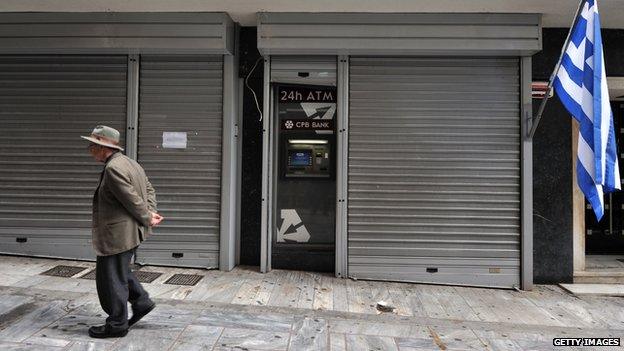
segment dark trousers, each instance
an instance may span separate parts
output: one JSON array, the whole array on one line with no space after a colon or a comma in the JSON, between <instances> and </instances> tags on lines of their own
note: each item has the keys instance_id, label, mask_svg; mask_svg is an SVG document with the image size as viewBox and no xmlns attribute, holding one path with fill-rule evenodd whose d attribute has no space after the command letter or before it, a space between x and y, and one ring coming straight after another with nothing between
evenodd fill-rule
<instances>
[{"instance_id":1,"label":"dark trousers","mask_svg":"<svg viewBox=\"0 0 624 351\"><path fill-rule=\"evenodd\" d=\"M143 288L131 270L130 263L135 250L134 249L114 255L106 256L97 256L96 267L96 284L99 300L102 308L109 316L106 320L106 324L110 326L113 331L128 329L128 312L127 303L130 302L134 311L138 311L143 310L151 305L151 301L148 294Z\"/></svg>"}]
</instances>

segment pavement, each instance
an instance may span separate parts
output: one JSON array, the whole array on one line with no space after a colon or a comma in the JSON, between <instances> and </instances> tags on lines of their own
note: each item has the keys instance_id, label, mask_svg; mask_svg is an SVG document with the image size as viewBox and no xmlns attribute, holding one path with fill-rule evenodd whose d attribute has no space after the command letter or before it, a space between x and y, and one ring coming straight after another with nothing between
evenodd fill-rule
<instances>
[{"instance_id":1,"label":"pavement","mask_svg":"<svg viewBox=\"0 0 624 351\"><path fill-rule=\"evenodd\" d=\"M192 270L158 267L145 267L164 273L161 279L144 285L157 303L156 309L132 328L125 338L97 340L89 337L87 331L89 326L103 323L105 316L100 307L92 280L81 278L94 264L83 262L0 256L0 350L307 350L575 350L591 348L553 347L553 338L600 337L621 338L624 334L624 300L620 297L576 297L555 286L538 286L531 293L496 289L464 288L415 284L353 281L308 273L304 274L312 283L306 283L301 274L293 271L275 271L269 274L261 274L251 269L228 272ZM165 284L167 277L176 272L202 273L205 277L195 286L176 286ZM57 264L84 267L84 271L67 278L46 276L41 274ZM375 309L376 291L396 306L415 306L411 309L401 307L392 312L380 312ZM340 303L336 293L340 284L344 284L346 304ZM334 289L332 303L325 297L328 289ZM600 347L599 350L621 350L621 347ZM363 296L370 296L370 302L361 302ZM310 295L305 294L308 285L312 285ZM264 286L274 286L270 291L264 292ZM420 303L409 305L416 297Z\"/></svg>"}]
</instances>

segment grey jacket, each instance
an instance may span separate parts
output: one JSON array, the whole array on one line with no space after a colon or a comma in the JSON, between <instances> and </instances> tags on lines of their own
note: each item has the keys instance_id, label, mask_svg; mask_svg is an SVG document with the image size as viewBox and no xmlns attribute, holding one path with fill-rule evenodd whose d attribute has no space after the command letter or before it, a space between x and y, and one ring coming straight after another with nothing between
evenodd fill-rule
<instances>
[{"instance_id":1,"label":"grey jacket","mask_svg":"<svg viewBox=\"0 0 624 351\"><path fill-rule=\"evenodd\" d=\"M152 233L149 225L151 220L151 211L156 212L156 202L155 191L148 179L143 169L138 163L119 152L117 152L108 159L101 176L100 181L93 198L93 210L92 241L95 252L99 256L107 256L127 251L136 247Z\"/></svg>"}]
</instances>

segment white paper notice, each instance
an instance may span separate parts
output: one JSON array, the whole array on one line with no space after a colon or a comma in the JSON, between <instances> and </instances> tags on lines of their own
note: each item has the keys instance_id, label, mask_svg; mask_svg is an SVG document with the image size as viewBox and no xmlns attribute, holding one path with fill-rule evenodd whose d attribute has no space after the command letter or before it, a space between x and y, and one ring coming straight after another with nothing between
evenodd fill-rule
<instances>
[{"instance_id":1,"label":"white paper notice","mask_svg":"<svg viewBox=\"0 0 624 351\"><path fill-rule=\"evenodd\" d=\"M185 149L187 146L187 132L163 132L162 140L162 148L172 148Z\"/></svg>"}]
</instances>

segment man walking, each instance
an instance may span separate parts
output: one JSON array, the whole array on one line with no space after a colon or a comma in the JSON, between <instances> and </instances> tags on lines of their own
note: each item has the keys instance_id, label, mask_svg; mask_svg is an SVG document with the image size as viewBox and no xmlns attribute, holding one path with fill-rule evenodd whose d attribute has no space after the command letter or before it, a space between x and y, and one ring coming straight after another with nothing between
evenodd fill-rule
<instances>
[{"instance_id":1,"label":"man walking","mask_svg":"<svg viewBox=\"0 0 624 351\"><path fill-rule=\"evenodd\" d=\"M81 137L91 142L87 148L94 159L105 164L93 200L93 212L92 235L93 246L97 255L96 268L96 283L98 296L102 309L109 315L104 325L89 327L89 336L96 338L122 337L127 334L128 328L154 309L155 305L130 269L130 262L136 248L151 232L151 227L159 224L164 219L156 211L156 201L155 192L142 167L136 162L121 153L122 149L119 145L119 132L114 128L99 125L95 127L91 135ZM128 320L127 302L131 302L133 313L132 318Z\"/></svg>"}]
</instances>

